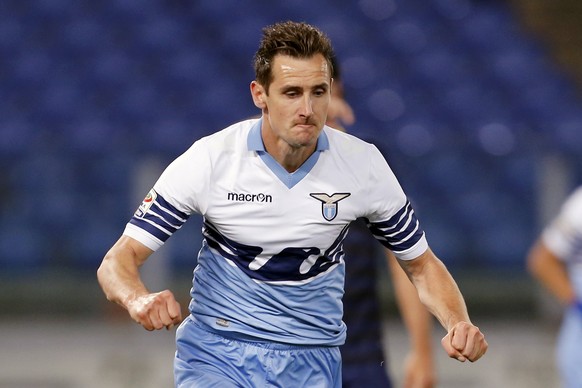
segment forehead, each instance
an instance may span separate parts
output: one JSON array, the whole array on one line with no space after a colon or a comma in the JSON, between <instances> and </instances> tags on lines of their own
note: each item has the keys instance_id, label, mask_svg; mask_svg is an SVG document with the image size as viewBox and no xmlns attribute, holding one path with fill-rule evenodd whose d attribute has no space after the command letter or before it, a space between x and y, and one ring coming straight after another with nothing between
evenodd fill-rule
<instances>
[{"instance_id":1,"label":"forehead","mask_svg":"<svg viewBox=\"0 0 582 388\"><path fill-rule=\"evenodd\" d=\"M320 54L307 58L297 58L285 55L275 55L272 66L273 83L281 84L312 83L317 84L330 82L331 75L329 66L324 56Z\"/></svg>"}]
</instances>

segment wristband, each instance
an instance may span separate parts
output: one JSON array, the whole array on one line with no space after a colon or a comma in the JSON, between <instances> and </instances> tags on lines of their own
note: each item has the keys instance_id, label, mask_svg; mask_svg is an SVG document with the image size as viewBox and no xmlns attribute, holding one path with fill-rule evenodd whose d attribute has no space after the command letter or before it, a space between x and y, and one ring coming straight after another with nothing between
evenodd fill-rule
<instances>
[{"instance_id":1,"label":"wristband","mask_svg":"<svg viewBox=\"0 0 582 388\"><path fill-rule=\"evenodd\" d=\"M572 306L581 314L582 314L582 302L581 300L577 300L573 302Z\"/></svg>"}]
</instances>

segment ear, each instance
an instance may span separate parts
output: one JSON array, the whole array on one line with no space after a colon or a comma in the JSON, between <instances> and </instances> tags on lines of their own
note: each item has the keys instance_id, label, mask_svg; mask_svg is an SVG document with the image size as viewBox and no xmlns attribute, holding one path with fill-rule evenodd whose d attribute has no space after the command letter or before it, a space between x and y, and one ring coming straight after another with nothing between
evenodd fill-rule
<instances>
[{"instance_id":1,"label":"ear","mask_svg":"<svg viewBox=\"0 0 582 388\"><path fill-rule=\"evenodd\" d=\"M262 110L266 108L266 104L265 99L266 93L262 85L261 85L256 81L252 81L250 85L250 89L254 104L256 107Z\"/></svg>"}]
</instances>

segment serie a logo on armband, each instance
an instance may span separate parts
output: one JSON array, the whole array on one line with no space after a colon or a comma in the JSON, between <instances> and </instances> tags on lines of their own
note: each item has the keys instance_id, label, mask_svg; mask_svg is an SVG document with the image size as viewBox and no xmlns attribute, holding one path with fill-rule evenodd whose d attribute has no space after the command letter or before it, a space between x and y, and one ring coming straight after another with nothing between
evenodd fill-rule
<instances>
[{"instance_id":1,"label":"serie a logo on armband","mask_svg":"<svg viewBox=\"0 0 582 388\"><path fill-rule=\"evenodd\" d=\"M142 218L145 216L155 201L157 197L157 193L152 189L148 193L135 213L135 217Z\"/></svg>"}]
</instances>

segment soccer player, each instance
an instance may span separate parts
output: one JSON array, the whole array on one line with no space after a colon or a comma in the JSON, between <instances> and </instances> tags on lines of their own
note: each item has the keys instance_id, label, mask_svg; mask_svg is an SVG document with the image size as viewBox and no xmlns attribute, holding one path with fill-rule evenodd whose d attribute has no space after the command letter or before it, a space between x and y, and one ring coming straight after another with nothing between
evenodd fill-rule
<instances>
[{"instance_id":1,"label":"soccer player","mask_svg":"<svg viewBox=\"0 0 582 388\"><path fill-rule=\"evenodd\" d=\"M565 306L565 311L558 338L556 352L558 369L565 388L577 388L582 386L582 370L580 362L582 358L582 187L578 187L564 203L558 216L547 226L530 251L527 260L528 270L553 296Z\"/></svg>"},{"instance_id":2,"label":"soccer player","mask_svg":"<svg viewBox=\"0 0 582 388\"><path fill-rule=\"evenodd\" d=\"M343 297L344 314L343 320L347 328L346 342L340 348L342 356L342 388L368 387L389 388L394 385L387 369L387 358L382 341L382 318L378 288L377 270L382 267L378 261L379 253L376 244L372 245L372 238L364 221L360 219L350 224L350 230L343 243L345 255L345 293ZM389 250L385 250L386 256L398 307L410 337L411 348L405 361L402 386L412 388L433 388L436 383L432 347L432 318L420 301L416 290ZM332 63L333 71L333 84L326 124L331 127L343 131L355 123L356 117L345 96L339 63L335 59Z\"/></svg>"},{"instance_id":3,"label":"soccer player","mask_svg":"<svg viewBox=\"0 0 582 388\"><path fill-rule=\"evenodd\" d=\"M176 387L258 387L262 386L341 387L341 358L338 346L345 341L346 328L341 319L344 269L342 242L352 221L360 217L367 218L372 234L394 253L417 289L424 305L437 317L447 332L441 343L449 356L460 361L479 359L489 347L481 331L470 321L463 297L449 272L431 250L412 208L392 171L376 147L352 136L325 126L332 85L332 44L322 32L307 23L285 22L266 27L254 60L256 78L250 85L251 98L262 113L261 118L241 121L196 142L167 167L130 220L119 240L110 248L98 270L98 279L108 299L126 308L133 319L148 330L178 327L174 372ZM194 272L188 316L183 321L180 307L171 291L150 292L140 278L138 267L195 213L202 214L204 240Z\"/></svg>"}]
</instances>

